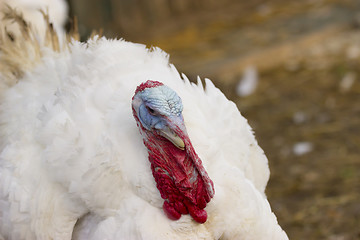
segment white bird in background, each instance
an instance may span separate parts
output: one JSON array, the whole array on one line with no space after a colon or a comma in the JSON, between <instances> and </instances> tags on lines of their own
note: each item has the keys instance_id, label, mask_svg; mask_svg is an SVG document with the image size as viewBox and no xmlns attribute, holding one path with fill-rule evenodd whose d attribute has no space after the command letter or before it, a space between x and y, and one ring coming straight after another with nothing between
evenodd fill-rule
<instances>
[{"instance_id":1,"label":"white bird in background","mask_svg":"<svg viewBox=\"0 0 360 240\"><path fill-rule=\"evenodd\" d=\"M124 41L96 37L84 43L74 40L66 44L58 51L52 42L38 40L28 27L13 39L3 32L1 39L0 81L4 82L0 94L0 238L9 240L36 239L125 239L138 240L189 239L289 239L278 224L264 193L269 176L267 159L255 139L250 127L233 102L229 101L207 78L205 88L199 78L197 84L189 82L185 75L180 75L173 65L169 64L168 55L158 48L148 49L143 45Z\"/></svg>"}]
</instances>

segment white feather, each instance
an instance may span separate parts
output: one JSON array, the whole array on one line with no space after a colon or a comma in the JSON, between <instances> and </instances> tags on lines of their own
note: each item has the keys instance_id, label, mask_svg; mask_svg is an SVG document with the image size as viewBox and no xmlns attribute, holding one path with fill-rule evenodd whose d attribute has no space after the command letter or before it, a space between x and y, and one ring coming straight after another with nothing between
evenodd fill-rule
<instances>
[{"instance_id":1,"label":"white feather","mask_svg":"<svg viewBox=\"0 0 360 240\"><path fill-rule=\"evenodd\" d=\"M246 120L242 117L235 104L227 99L209 80L205 79L206 87L205 91L199 79L197 85L190 84L185 75L180 75L173 66L169 65L167 54L158 49L150 51L141 45L123 41L102 39L91 40L86 44L73 42L69 51L58 53L49 51L40 65L4 93L0 111L1 154L0 159L0 231L6 239L70 239L76 221L86 213L79 224L75 226L74 239L271 239L287 239L286 235L279 226L264 193L269 174L266 156L258 145ZM163 202L155 185L146 151L131 112L131 99L137 85L149 79L160 81L175 90L182 99L184 107L183 115L190 139L215 185L215 198L207 205L208 221L204 224L198 224L188 216L182 216L179 221L171 221L164 214L161 207Z\"/></svg>"}]
</instances>

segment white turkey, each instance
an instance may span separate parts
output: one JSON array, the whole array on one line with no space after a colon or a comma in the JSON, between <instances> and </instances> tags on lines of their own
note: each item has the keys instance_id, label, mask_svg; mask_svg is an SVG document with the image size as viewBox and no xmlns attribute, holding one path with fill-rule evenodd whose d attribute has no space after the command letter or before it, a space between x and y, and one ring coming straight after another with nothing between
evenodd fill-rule
<instances>
[{"instance_id":1,"label":"white turkey","mask_svg":"<svg viewBox=\"0 0 360 240\"><path fill-rule=\"evenodd\" d=\"M3 29L1 38L0 75L2 85L0 96L0 239L18 240L27 239L84 239L171 240L222 239L289 239L278 224L264 193L269 176L267 160L262 150L258 145L246 120L242 117L234 103L230 101L208 79L204 88L200 79L197 84L189 82L185 75L180 75L173 65L169 64L168 55L158 48L148 49L143 45L124 41L95 37L84 43L74 40L67 42L59 49L53 44L55 31L48 32L52 37L41 42L28 27L21 26L21 37L10 37Z\"/></svg>"}]
</instances>

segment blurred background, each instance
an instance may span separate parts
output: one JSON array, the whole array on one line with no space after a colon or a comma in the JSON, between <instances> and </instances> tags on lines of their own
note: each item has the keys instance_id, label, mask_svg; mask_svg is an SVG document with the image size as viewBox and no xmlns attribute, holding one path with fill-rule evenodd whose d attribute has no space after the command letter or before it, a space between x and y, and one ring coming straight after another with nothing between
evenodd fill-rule
<instances>
[{"instance_id":1,"label":"blurred background","mask_svg":"<svg viewBox=\"0 0 360 240\"><path fill-rule=\"evenodd\" d=\"M84 40L94 30L102 30L104 36L143 43L149 46L158 46L170 54L170 61L181 71L194 81L197 75L210 78L238 107L253 128L260 145L268 156L271 176L266 193L280 224L292 239L314 239L347 240L360 239L360 64L360 0L307 0L299 1L277 0L256 0L248 1L226 0L221 1L211 0L69 0L70 14L78 18L80 34Z\"/></svg>"}]
</instances>

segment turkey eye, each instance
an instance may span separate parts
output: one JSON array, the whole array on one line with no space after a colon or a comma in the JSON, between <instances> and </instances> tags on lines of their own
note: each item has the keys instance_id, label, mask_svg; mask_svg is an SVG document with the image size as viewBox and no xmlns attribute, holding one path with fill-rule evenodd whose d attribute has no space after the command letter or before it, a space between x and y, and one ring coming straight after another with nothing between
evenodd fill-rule
<instances>
[{"instance_id":1,"label":"turkey eye","mask_svg":"<svg viewBox=\"0 0 360 240\"><path fill-rule=\"evenodd\" d=\"M151 115L155 115L155 110L149 107L146 107L148 111Z\"/></svg>"}]
</instances>

